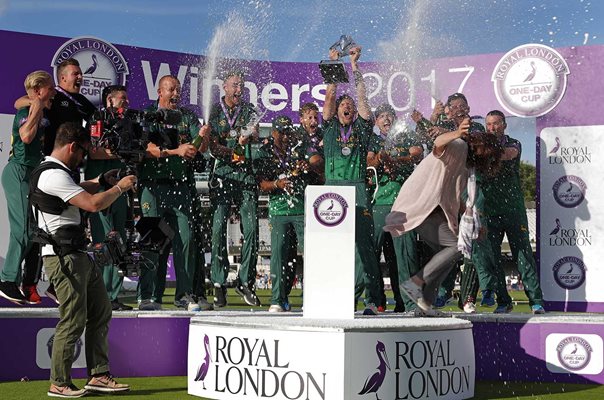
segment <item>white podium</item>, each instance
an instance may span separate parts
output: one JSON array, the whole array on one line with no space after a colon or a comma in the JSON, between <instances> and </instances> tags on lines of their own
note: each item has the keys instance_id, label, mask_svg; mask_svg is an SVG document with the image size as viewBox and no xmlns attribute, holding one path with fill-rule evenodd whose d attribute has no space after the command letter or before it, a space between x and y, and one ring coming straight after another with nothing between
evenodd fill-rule
<instances>
[{"instance_id":1,"label":"white podium","mask_svg":"<svg viewBox=\"0 0 604 400\"><path fill-rule=\"evenodd\" d=\"M307 186L305 194L305 232L304 255L304 302L303 313L306 318L354 319L355 253L355 188L346 186Z\"/></svg>"}]
</instances>

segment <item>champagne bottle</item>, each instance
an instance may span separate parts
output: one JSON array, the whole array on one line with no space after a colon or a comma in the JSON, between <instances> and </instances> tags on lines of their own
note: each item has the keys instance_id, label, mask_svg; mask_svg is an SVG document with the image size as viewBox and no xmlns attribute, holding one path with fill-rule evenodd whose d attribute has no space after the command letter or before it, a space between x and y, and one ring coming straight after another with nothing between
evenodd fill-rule
<instances>
[{"instance_id":1,"label":"champagne bottle","mask_svg":"<svg viewBox=\"0 0 604 400\"><path fill-rule=\"evenodd\" d=\"M201 146L203 141L203 137L201 135L197 135L191 142L191 146L192 144L198 151Z\"/></svg>"}]
</instances>

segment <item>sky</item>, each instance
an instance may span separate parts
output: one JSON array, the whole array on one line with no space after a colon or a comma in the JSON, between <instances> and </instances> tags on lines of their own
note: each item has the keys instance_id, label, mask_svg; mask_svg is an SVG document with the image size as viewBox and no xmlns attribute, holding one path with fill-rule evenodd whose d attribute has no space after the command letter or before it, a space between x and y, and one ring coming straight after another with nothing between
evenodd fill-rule
<instances>
[{"instance_id":1,"label":"sky","mask_svg":"<svg viewBox=\"0 0 604 400\"><path fill-rule=\"evenodd\" d=\"M314 62L327 57L327 49L342 34L350 34L363 48L363 61L396 61L404 57L435 58L505 52L524 43L540 43L553 47L604 44L604 1L596 0L381 0L358 1L318 0L169 0L105 0L101 1L53 0L0 0L0 29L14 31L68 37L91 35L118 44L205 55L220 28L238 16L244 20L242 33L252 45L233 50L235 56L276 61ZM510 121L510 126L531 127L531 121ZM535 140L530 135L524 140Z\"/></svg>"}]
</instances>

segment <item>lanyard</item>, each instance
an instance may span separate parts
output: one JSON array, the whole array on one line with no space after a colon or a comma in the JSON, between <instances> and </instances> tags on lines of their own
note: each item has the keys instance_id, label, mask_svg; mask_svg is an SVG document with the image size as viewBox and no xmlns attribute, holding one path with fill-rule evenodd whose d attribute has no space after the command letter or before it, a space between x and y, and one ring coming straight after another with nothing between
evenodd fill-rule
<instances>
[{"instance_id":1,"label":"lanyard","mask_svg":"<svg viewBox=\"0 0 604 400\"><path fill-rule=\"evenodd\" d=\"M340 137L342 142L346 144L348 141L352 133L353 124L351 124L348 128L348 130L345 134L345 130L344 127L340 127Z\"/></svg>"},{"instance_id":2,"label":"lanyard","mask_svg":"<svg viewBox=\"0 0 604 400\"><path fill-rule=\"evenodd\" d=\"M231 129L235 128L234 127L234 124L241 110L241 106L237 106L233 118L229 117L229 114L225 105L222 99L221 98L220 103L221 107L224 114L227 119L228 122Z\"/></svg>"}]
</instances>

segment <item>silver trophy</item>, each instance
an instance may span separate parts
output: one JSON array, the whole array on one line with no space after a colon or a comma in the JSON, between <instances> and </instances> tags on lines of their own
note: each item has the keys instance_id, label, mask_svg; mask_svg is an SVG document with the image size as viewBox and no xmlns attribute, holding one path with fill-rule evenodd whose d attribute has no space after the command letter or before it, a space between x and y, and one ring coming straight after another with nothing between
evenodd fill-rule
<instances>
[{"instance_id":1,"label":"silver trophy","mask_svg":"<svg viewBox=\"0 0 604 400\"><path fill-rule=\"evenodd\" d=\"M345 83L349 82L348 75L343 64L340 60L342 58L349 55L350 50L358 45L355 43L350 35L342 35L339 40L334 43L330 48L330 50L336 50L338 54L338 60L322 60L319 65L320 70L325 83L329 84L332 83Z\"/></svg>"}]
</instances>

